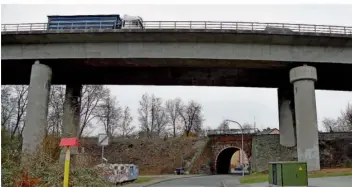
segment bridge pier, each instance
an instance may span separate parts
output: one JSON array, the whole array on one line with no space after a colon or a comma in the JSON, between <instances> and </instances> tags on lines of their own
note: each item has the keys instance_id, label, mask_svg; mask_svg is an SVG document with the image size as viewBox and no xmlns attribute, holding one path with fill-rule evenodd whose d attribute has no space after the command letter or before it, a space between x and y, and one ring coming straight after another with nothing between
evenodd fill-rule
<instances>
[{"instance_id":1,"label":"bridge pier","mask_svg":"<svg viewBox=\"0 0 352 187\"><path fill-rule=\"evenodd\" d=\"M319 144L318 139L317 116L315 90L314 82L317 81L317 72L315 67L307 66L305 65L291 69L290 74L290 82L293 83L294 89L295 113L296 123L297 145L297 151L298 161L306 161L307 163L308 171L320 170Z\"/></svg>"},{"instance_id":2,"label":"bridge pier","mask_svg":"<svg viewBox=\"0 0 352 187\"><path fill-rule=\"evenodd\" d=\"M279 118L280 140L280 144L287 147L292 147L296 145L296 135L295 131L294 112L294 103L293 88L289 86L290 87L284 87L278 88L278 96L279 114Z\"/></svg>"},{"instance_id":3,"label":"bridge pier","mask_svg":"<svg viewBox=\"0 0 352 187\"><path fill-rule=\"evenodd\" d=\"M63 137L77 137L79 133L80 127L80 115L81 95L82 85L80 84L67 84L66 87L65 99L64 104L63 111L64 109L63 118Z\"/></svg>"},{"instance_id":4,"label":"bridge pier","mask_svg":"<svg viewBox=\"0 0 352 187\"><path fill-rule=\"evenodd\" d=\"M28 100L26 118L26 125L23 131L23 142L22 151L30 154L35 153L37 148L41 148L38 146L41 145L44 137L47 125L48 105L50 88L51 84L52 72L51 68L46 65L38 63L40 62L35 60L35 64L32 65L29 88L28 93Z\"/></svg>"},{"instance_id":5,"label":"bridge pier","mask_svg":"<svg viewBox=\"0 0 352 187\"><path fill-rule=\"evenodd\" d=\"M67 84L66 86L65 99L63 109L63 137L71 138L72 137L78 137L78 136L80 132L80 116L81 98L82 84L73 83L71 84ZM71 147L71 156L74 163L75 161L75 155L78 154L78 149L77 147L73 147L72 149ZM60 156L60 162L64 162L65 158L65 150L62 150Z\"/></svg>"}]
</instances>

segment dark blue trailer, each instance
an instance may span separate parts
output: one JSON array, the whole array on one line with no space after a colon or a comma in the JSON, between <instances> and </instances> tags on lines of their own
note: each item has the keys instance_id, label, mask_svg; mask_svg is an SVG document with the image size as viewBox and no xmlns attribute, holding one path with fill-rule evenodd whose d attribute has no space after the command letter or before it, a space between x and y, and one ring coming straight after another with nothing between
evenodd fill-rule
<instances>
[{"instance_id":1,"label":"dark blue trailer","mask_svg":"<svg viewBox=\"0 0 352 187\"><path fill-rule=\"evenodd\" d=\"M119 15L68 15L64 16L52 15L53 16L48 16L48 25L47 29L50 30L75 29L121 29L122 21Z\"/></svg>"}]
</instances>

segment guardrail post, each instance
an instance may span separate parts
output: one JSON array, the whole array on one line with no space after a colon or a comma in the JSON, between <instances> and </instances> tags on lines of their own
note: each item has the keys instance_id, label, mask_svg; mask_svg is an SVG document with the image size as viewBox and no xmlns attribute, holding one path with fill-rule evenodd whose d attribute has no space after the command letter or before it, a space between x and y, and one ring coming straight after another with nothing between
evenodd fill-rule
<instances>
[{"instance_id":1,"label":"guardrail post","mask_svg":"<svg viewBox=\"0 0 352 187\"><path fill-rule=\"evenodd\" d=\"M30 31L32 31L32 25L34 24L30 24Z\"/></svg>"},{"instance_id":2,"label":"guardrail post","mask_svg":"<svg viewBox=\"0 0 352 187\"><path fill-rule=\"evenodd\" d=\"M254 31L254 25L253 21L251 25L252 27L252 31Z\"/></svg>"},{"instance_id":3,"label":"guardrail post","mask_svg":"<svg viewBox=\"0 0 352 187\"><path fill-rule=\"evenodd\" d=\"M222 22L220 22L220 30L222 30Z\"/></svg>"},{"instance_id":4,"label":"guardrail post","mask_svg":"<svg viewBox=\"0 0 352 187\"><path fill-rule=\"evenodd\" d=\"M329 26L329 32L331 35L331 26Z\"/></svg>"},{"instance_id":5,"label":"guardrail post","mask_svg":"<svg viewBox=\"0 0 352 187\"><path fill-rule=\"evenodd\" d=\"M316 35L316 25L314 25L314 32Z\"/></svg>"},{"instance_id":6,"label":"guardrail post","mask_svg":"<svg viewBox=\"0 0 352 187\"><path fill-rule=\"evenodd\" d=\"M344 34L347 34L346 29L346 27L344 27Z\"/></svg>"},{"instance_id":7,"label":"guardrail post","mask_svg":"<svg viewBox=\"0 0 352 187\"><path fill-rule=\"evenodd\" d=\"M236 24L236 30L238 30L238 23L236 22L235 26Z\"/></svg>"},{"instance_id":8,"label":"guardrail post","mask_svg":"<svg viewBox=\"0 0 352 187\"><path fill-rule=\"evenodd\" d=\"M207 28L207 22L205 22L205 31Z\"/></svg>"},{"instance_id":9,"label":"guardrail post","mask_svg":"<svg viewBox=\"0 0 352 187\"><path fill-rule=\"evenodd\" d=\"M301 25L299 23L298 27L298 31L301 32Z\"/></svg>"},{"instance_id":10,"label":"guardrail post","mask_svg":"<svg viewBox=\"0 0 352 187\"><path fill-rule=\"evenodd\" d=\"M18 33L19 28L19 24L17 24L17 28L16 30Z\"/></svg>"},{"instance_id":11,"label":"guardrail post","mask_svg":"<svg viewBox=\"0 0 352 187\"><path fill-rule=\"evenodd\" d=\"M190 21L190 29L192 29L192 21Z\"/></svg>"}]
</instances>

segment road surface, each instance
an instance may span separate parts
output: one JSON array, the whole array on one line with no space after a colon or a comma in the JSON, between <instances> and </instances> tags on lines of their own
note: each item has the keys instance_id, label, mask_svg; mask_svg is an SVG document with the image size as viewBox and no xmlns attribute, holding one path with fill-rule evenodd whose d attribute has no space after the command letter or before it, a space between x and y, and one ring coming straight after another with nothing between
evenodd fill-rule
<instances>
[{"instance_id":1,"label":"road surface","mask_svg":"<svg viewBox=\"0 0 352 187\"><path fill-rule=\"evenodd\" d=\"M211 175L207 176L204 176L188 178L174 179L176 180L167 181L156 184L149 186L150 187L222 187L222 181L227 180L235 180L240 178L240 176L236 175Z\"/></svg>"}]
</instances>

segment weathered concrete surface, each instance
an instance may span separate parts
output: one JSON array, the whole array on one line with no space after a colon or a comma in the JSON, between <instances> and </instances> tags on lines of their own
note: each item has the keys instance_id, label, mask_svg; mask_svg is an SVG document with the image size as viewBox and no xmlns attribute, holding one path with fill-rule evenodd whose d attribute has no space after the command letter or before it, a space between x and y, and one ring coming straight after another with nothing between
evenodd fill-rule
<instances>
[{"instance_id":1,"label":"weathered concrete surface","mask_svg":"<svg viewBox=\"0 0 352 187\"><path fill-rule=\"evenodd\" d=\"M79 133L80 125L80 115L81 95L82 85L80 84L67 84L66 87L65 100L63 110L64 110L63 117L63 136L66 137L77 137Z\"/></svg>"},{"instance_id":2,"label":"weathered concrete surface","mask_svg":"<svg viewBox=\"0 0 352 187\"><path fill-rule=\"evenodd\" d=\"M290 71L290 82L292 82L294 86L295 118L296 124L297 146L298 161L303 161L307 162L307 167L308 171L320 170L319 144L318 139L318 133L317 114L314 82L317 81L317 72L315 67L309 66L301 66L295 68Z\"/></svg>"},{"instance_id":3,"label":"weathered concrete surface","mask_svg":"<svg viewBox=\"0 0 352 187\"><path fill-rule=\"evenodd\" d=\"M42 142L44 137L47 124L48 106L52 72L49 67L36 61L32 68L28 93L28 101L26 117L26 125L23 132L23 142L22 151L30 153L34 153L38 147Z\"/></svg>"},{"instance_id":4,"label":"weathered concrete surface","mask_svg":"<svg viewBox=\"0 0 352 187\"><path fill-rule=\"evenodd\" d=\"M89 59L102 58L106 59L145 58L168 59L213 59L236 60L249 60L268 61L291 62L340 63L351 64L352 54L352 47L333 47L311 46L278 45L270 44L220 43L210 43L190 42L186 43L178 42L161 43L153 42L136 43L130 42L120 43L68 43L12 45L2 45L1 56L2 60L21 59Z\"/></svg>"},{"instance_id":5,"label":"weathered concrete surface","mask_svg":"<svg viewBox=\"0 0 352 187\"><path fill-rule=\"evenodd\" d=\"M268 162L275 161L293 161L297 160L297 151L296 147L285 147L280 144L280 135L260 135L258 136L254 136L252 140L252 158L251 156L252 171L258 172L267 171L268 169ZM352 163L352 132L343 132L341 133L319 133L320 164L322 168L344 167L348 165L348 163Z\"/></svg>"},{"instance_id":6,"label":"weathered concrete surface","mask_svg":"<svg viewBox=\"0 0 352 187\"><path fill-rule=\"evenodd\" d=\"M82 85L80 84L67 84L66 86L65 99L63 109L63 124L62 122L63 128L62 127L63 133L63 137L71 138L74 137L78 137L80 132L80 119L81 97ZM74 165L76 162L76 156L78 152L78 147L72 147L71 150L71 159ZM60 161L63 163L65 159L65 149L62 149L60 156Z\"/></svg>"},{"instance_id":7,"label":"weathered concrete surface","mask_svg":"<svg viewBox=\"0 0 352 187\"><path fill-rule=\"evenodd\" d=\"M287 147L291 147L296 145L296 131L295 124L294 119L295 121L294 110L294 106L293 87L289 86L285 88L278 88L278 92L279 118L280 141L280 144Z\"/></svg>"},{"instance_id":8,"label":"weathered concrete surface","mask_svg":"<svg viewBox=\"0 0 352 187\"><path fill-rule=\"evenodd\" d=\"M197 41L202 42L249 43L264 43L269 44L292 45L328 46L352 46L352 36L338 34L295 33L295 32L288 34L277 34L264 31L240 30L237 31L233 30L206 29L208 30L200 29L171 29L125 30L121 30L104 31L94 30L86 32L78 31L49 31L45 30L41 31L19 32L2 32L2 44L12 44L59 43L71 43L94 42L167 42L195 42Z\"/></svg>"}]
</instances>

